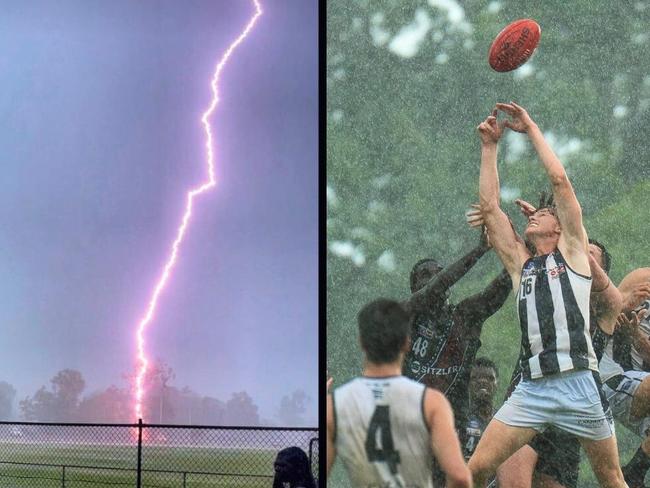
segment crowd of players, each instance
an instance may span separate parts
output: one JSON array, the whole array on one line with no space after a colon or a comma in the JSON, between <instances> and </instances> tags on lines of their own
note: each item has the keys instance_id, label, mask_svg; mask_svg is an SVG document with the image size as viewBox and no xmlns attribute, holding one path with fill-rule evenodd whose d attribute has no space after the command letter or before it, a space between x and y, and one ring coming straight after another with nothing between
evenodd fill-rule
<instances>
[{"instance_id":1,"label":"crowd of players","mask_svg":"<svg viewBox=\"0 0 650 488\"><path fill-rule=\"evenodd\" d=\"M447 268L428 258L415 264L410 277L411 296L403 303L381 298L366 305L358 314L359 338L365 357L363 375L335 389L327 398L327 471L338 456L347 469L352 486L367 488L421 488L437 486L576 487L582 446L600 486L641 488L650 465L650 321L650 267L633 270L616 287L608 277L612 259L603 244L588 237L582 223L581 209L564 168L525 109L514 103L497 105L493 113L477 127L482 146L478 204L467 215L470 226L483 228L479 245ZM505 129L527 134L548 176L553 192L542 197L537 208L525 201L515 201L528 220L522 238L500 206L496 148ZM521 351L504 404L495 412L492 407L499 373L493 361L477 357L483 323L503 305L512 289L515 294L521 333ZM483 291L452 305L448 291L493 247L505 268ZM639 436L641 446L622 469L616 443L614 420ZM497 110L506 114L507 120L497 121Z\"/></svg>"}]
</instances>

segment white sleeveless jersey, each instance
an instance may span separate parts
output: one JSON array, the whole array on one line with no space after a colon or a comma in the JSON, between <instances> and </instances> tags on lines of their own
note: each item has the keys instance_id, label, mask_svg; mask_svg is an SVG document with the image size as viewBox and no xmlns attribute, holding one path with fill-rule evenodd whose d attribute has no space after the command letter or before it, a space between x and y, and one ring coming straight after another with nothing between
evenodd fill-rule
<instances>
[{"instance_id":1,"label":"white sleeveless jersey","mask_svg":"<svg viewBox=\"0 0 650 488\"><path fill-rule=\"evenodd\" d=\"M598 372L598 361L591 341L589 305L592 277L580 275L571 268L557 248L553 253L533 257L527 260L522 269L520 286L517 294L519 319L522 332L522 346L523 352L521 364L524 377L534 379L571 370L590 369Z\"/></svg>"},{"instance_id":2,"label":"white sleeveless jersey","mask_svg":"<svg viewBox=\"0 0 650 488\"><path fill-rule=\"evenodd\" d=\"M609 337L601 359L599 363L599 372L602 384L614 376L625 373L623 369L613 358L613 338Z\"/></svg>"},{"instance_id":3,"label":"white sleeveless jersey","mask_svg":"<svg viewBox=\"0 0 650 488\"><path fill-rule=\"evenodd\" d=\"M335 440L336 452L346 467L352 487L359 488L377 487L386 488L433 488L432 467L433 455L430 442L430 434L423 414L425 386L403 376L394 376L383 378L359 377L335 389L332 395L335 419Z\"/></svg>"}]
</instances>

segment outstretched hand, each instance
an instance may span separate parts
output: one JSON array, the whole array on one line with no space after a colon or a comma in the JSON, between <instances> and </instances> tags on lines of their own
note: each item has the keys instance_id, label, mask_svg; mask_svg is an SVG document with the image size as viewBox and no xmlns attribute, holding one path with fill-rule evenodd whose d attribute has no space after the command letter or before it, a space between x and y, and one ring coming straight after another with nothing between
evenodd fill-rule
<instances>
[{"instance_id":1,"label":"outstretched hand","mask_svg":"<svg viewBox=\"0 0 650 488\"><path fill-rule=\"evenodd\" d=\"M471 204L472 209L466 212L466 220L468 224L471 228L475 228L479 227L484 226L484 220L481 209L480 205L476 204Z\"/></svg>"},{"instance_id":2,"label":"outstretched hand","mask_svg":"<svg viewBox=\"0 0 650 488\"><path fill-rule=\"evenodd\" d=\"M480 227L481 231L481 244L488 249L492 247L490 241L488 232L484 222L484 219L482 214L480 205L476 204L471 204L472 209L466 213L466 220L468 224L471 228L476 228Z\"/></svg>"},{"instance_id":3,"label":"outstretched hand","mask_svg":"<svg viewBox=\"0 0 650 488\"><path fill-rule=\"evenodd\" d=\"M523 133L527 133L530 127L534 125L534 122L525 109L514 102L509 103L511 104L501 103L497 103L496 106L497 109L504 112L510 116L510 119L503 122L503 126L507 127L517 132Z\"/></svg>"},{"instance_id":4,"label":"outstretched hand","mask_svg":"<svg viewBox=\"0 0 650 488\"><path fill-rule=\"evenodd\" d=\"M495 109L490 116L487 117L477 128L481 141L483 145L496 145L500 138L503 132L503 124L499 124L497 121L497 110Z\"/></svg>"},{"instance_id":5,"label":"outstretched hand","mask_svg":"<svg viewBox=\"0 0 650 488\"><path fill-rule=\"evenodd\" d=\"M628 335L633 336L638 330L639 324L641 320L647 316L648 310L645 309L638 312L633 311L630 313L631 319L624 313L619 314L617 319L616 328L621 330Z\"/></svg>"}]
</instances>

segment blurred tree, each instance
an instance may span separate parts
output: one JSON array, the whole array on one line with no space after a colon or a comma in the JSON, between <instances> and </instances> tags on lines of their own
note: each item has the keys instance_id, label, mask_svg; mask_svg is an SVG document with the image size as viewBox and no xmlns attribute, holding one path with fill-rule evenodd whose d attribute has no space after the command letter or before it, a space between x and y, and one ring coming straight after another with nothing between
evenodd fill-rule
<instances>
[{"instance_id":1,"label":"blurred tree","mask_svg":"<svg viewBox=\"0 0 650 488\"><path fill-rule=\"evenodd\" d=\"M13 403L16 395L16 391L14 387L10 384L4 381L0 381L0 420L10 420L13 415Z\"/></svg>"},{"instance_id":2,"label":"blurred tree","mask_svg":"<svg viewBox=\"0 0 650 488\"><path fill-rule=\"evenodd\" d=\"M20 410L25 421L58 421L56 406L56 400L54 394L48 390L43 386L35 393L33 397L27 397L20 401Z\"/></svg>"},{"instance_id":3,"label":"blurred tree","mask_svg":"<svg viewBox=\"0 0 650 488\"><path fill-rule=\"evenodd\" d=\"M468 240L477 238L465 228L463 212L476 197L478 174L478 145L474 127L489 113L495 101L515 99L527 107L546 132L569 172L590 225L603 210L619 199L625 189L648 176L648 148L643 123L650 107L650 78L646 74L650 63L641 48L649 42L644 26L650 12L641 2L634 5L584 1L566 2L446 2L330 1L327 20L327 211L328 360L331 373L342 381L360 368L357 344L348 338L354 334L355 313L364 302L379 295L400 297L406 294L409 266L423 256L431 255L448 262L469 247ZM524 137L511 133L501 146L500 165L504 207L512 213L518 225L522 223L511 202L517 196L535 200L538 191L546 187L546 179ZM525 67L510 73L495 73L487 67L486 51L497 32L512 19L534 17L543 28L539 51ZM493 259L459 285L459 289L482 286L497 262ZM598 236L607 243L619 241L618 234Z\"/></svg>"},{"instance_id":4,"label":"blurred tree","mask_svg":"<svg viewBox=\"0 0 650 488\"><path fill-rule=\"evenodd\" d=\"M144 420L148 422L168 423L173 421L175 414L171 405L167 404L167 392L169 383L175 378L175 372L162 358L156 358L148 367L143 379L143 388L146 393L142 407L143 411ZM132 388L134 388L136 375L132 372L126 372L122 376Z\"/></svg>"},{"instance_id":5,"label":"blurred tree","mask_svg":"<svg viewBox=\"0 0 650 488\"><path fill-rule=\"evenodd\" d=\"M83 398L79 404L78 413L76 421L83 422L120 423L126 422L131 423L132 399L128 390L112 385L104 391L93 393Z\"/></svg>"},{"instance_id":6,"label":"blurred tree","mask_svg":"<svg viewBox=\"0 0 650 488\"><path fill-rule=\"evenodd\" d=\"M162 360L158 359L152 368L152 377L156 378L159 385L159 410L158 423L172 422L174 417L173 409L170 404L167 404L167 408L165 409L168 393L168 383L174 379L175 379L175 374L172 368Z\"/></svg>"},{"instance_id":7,"label":"blurred tree","mask_svg":"<svg viewBox=\"0 0 650 488\"><path fill-rule=\"evenodd\" d=\"M196 423L204 425L226 425L226 404L218 399L207 396L201 398L199 409L199 416Z\"/></svg>"},{"instance_id":8,"label":"blurred tree","mask_svg":"<svg viewBox=\"0 0 650 488\"><path fill-rule=\"evenodd\" d=\"M305 415L307 408L307 404L309 400L309 396L302 390L296 390L289 396L283 396L281 402L277 415L280 420L280 425L290 427L302 427L306 426L304 414Z\"/></svg>"},{"instance_id":9,"label":"blurred tree","mask_svg":"<svg viewBox=\"0 0 650 488\"><path fill-rule=\"evenodd\" d=\"M241 392L233 393L231 398L226 402L225 409L224 421L226 425L253 426L259 425L259 419L258 408L254 403L251 397L244 391Z\"/></svg>"},{"instance_id":10,"label":"blurred tree","mask_svg":"<svg viewBox=\"0 0 650 488\"><path fill-rule=\"evenodd\" d=\"M54 410L56 418L62 421L74 421L76 416L81 394L85 387L85 382L80 371L69 369L65 369L56 374L51 380L52 390L54 398Z\"/></svg>"},{"instance_id":11,"label":"blurred tree","mask_svg":"<svg viewBox=\"0 0 650 488\"><path fill-rule=\"evenodd\" d=\"M32 421L70 422L76 420L80 396L85 386L83 378L79 371L69 369L65 369L56 374L50 381L53 391L49 391L43 386L31 397L27 397L20 402L20 409L25 420Z\"/></svg>"},{"instance_id":12,"label":"blurred tree","mask_svg":"<svg viewBox=\"0 0 650 488\"><path fill-rule=\"evenodd\" d=\"M178 412L179 422L190 425L198 423L196 421L199 412L200 396L189 388L186 386L179 390L174 387L171 402L174 410Z\"/></svg>"}]
</instances>

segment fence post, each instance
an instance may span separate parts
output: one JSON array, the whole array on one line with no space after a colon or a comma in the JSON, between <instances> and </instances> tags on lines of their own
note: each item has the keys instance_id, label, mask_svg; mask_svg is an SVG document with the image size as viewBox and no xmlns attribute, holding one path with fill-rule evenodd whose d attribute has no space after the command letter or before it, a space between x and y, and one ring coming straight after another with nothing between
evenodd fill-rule
<instances>
[{"instance_id":1,"label":"fence post","mask_svg":"<svg viewBox=\"0 0 650 488\"><path fill-rule=\"evenodd\" d=\"M310 439L309 443L308 462L309 460L310 471L313 471L313 465L312 440L314 439Z\"/></svg>"},{"instance_id":2,"label":"fence post","mask_svg":"<svg viewBox=\"0 0 650 488\"><path fill-rule=\"evenodd\" d=\"M65 465L63 465L62 468L62 488L65 488Z\"/></svg>"},{"instance_id":3,"label":"fence post","mask_svg":"<svg viewBox=\"0 0 650 488\"><path fill-rule=\"evenodd\" d=\"M183 472L183 488L186 488L186 480L187 472Z\"/></svg>"},{"instance_id":4,"label":"fence post","mask_svg":"<svg viewBox=\"0 0 650 488\"><path fill-rule=\"evenodd\" d=\"M136 487L141 488L141 472L142 450L142 419L139 419L138 424L138 435L137 458L137 482Z\"/></svg>"},{"instance_id":5,"label":"fence post","mask_svg":"<svg viewBox=\"0 0 650 488\"><path fill-rule=\"evenodd\" d=\"M313 462L313 449L314 441L316 442L320 441L318 437L315 437L310 439L309 444L309 454L308 454L310 470L313 476L314 467ZM318 476L320 480L320 473L323 471L320 469L321 463L321 459L319 455L319 459L317 464L318 470Z\"/></svg>"}]
</instances>

